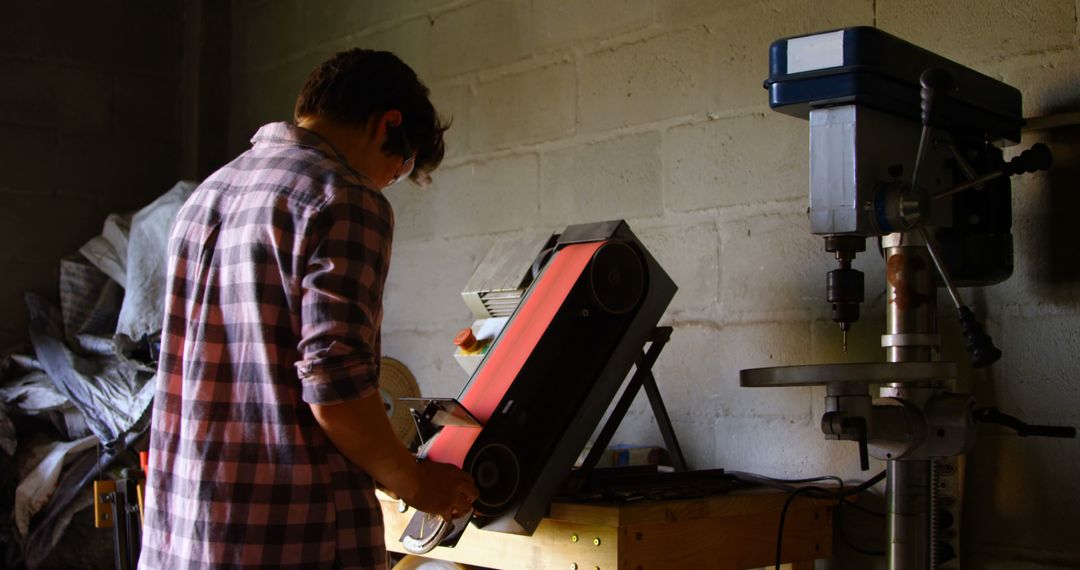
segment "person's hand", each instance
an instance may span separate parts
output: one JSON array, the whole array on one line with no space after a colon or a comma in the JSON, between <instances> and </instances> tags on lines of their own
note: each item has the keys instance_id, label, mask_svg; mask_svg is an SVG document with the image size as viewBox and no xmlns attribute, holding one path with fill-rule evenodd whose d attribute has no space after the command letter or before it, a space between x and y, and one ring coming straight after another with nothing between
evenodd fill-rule
<instances>
[{"instance_id":1,"label":"person's hand","mask_svg":"<svg viewBox=\"0 0 1080 570\"><path fill-rule=\"evenodd\" d=\"M466 513L479 494L471 476L453 465L424 461L418 463L396 436L386 414L380 394L376 391L363 397L335 404L311 404L312 414L338 450L395 495L421 511L440 516L447 520Z\"/></svg>"},{"instance_id":2,"label":"person's hand","mask_svg":"<svg viewBox=\"0 0 1080 570\"><path fill-rule=\"evenodd\" d=\"M479 494L472 477L467 473L453 465L428 461L422 461L416 464L417 470L414 492L401 496L410 506L427 513L439 515L448 521L468 511ZM387 484L392 487L392 483Z\"/></svg>"}]
</instances>

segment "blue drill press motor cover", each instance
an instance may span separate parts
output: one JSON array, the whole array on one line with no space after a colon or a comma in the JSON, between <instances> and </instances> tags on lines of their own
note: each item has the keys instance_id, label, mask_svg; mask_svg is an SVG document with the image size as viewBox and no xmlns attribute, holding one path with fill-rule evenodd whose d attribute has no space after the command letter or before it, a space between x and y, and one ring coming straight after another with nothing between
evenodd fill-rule
<instances>
[{"instance_id":1,"label":"blue drill press motor cover","mask_svg":"<svg viewBox=\"0 0 1080 570\"><path fill-rule=\"evenodd\" d=\"M920 122L920 76L925 69L938 68L947 71L952 79L953 87L946 96L938 98L932 120L934 126L950 130L955 136L1019 143L1022 124L1021 93L1015 88L872 27L863 26L777 40L770 45L770 73L763 86L769 91L770 107L780 112L805 119L812 108L856 103Z\"/></svg>"}]
</instances>

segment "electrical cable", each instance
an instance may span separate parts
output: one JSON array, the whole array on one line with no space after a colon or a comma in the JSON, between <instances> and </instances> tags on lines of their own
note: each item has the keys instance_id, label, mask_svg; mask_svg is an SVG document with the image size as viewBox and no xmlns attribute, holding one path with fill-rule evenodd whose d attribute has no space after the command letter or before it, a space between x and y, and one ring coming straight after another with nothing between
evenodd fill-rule
<instances>
[{"instance_id":1,"label":"electrical cable","mask_svg":"<svg viewBox=\"0 0 1080 570\"><path fill-rule=\"evenodd\" d=\"M850 550L862 554L872 556L885 556L885 551L872 550L856 546L849 538L845 530L845 525L846 515L844 507L849 506L860 508L865 512L874 516L884 516L884 514L860 507L855 503L845 499L839 505L836 512L835 522L836 526L836 532Z\"/></svg>"},{"instance_id":2,"label":"electrical cable","mask_svg":"<svg viewBox=\"0 0 1080 570\"><path fill-rule=\"evenodd\" d=\"M777 536L775 558L776 564L775 566L776 570L780 570L782 557L782 548L783 530L787 513L790 506L796 496L813 487L802 487L789 494L782 508L779 523Z\"/></svg>"},{"instance_id":3,"label":"electrical cable","mask_svg":"<svg viewBox=\"0 0 1080 570\"><path fill-rule=\"evenodd\" d=\"M846 506L849 506L868 515L878 517L886 517L885 513L879 512L868 508L858 504L845 498L842 503Z\"/></svg>"},{"instance_id":4,"label":"electrical cable","mask_svg":"<svg viewBox=\"0 0 1080 570\"><path fill-rule=\"evenodd\" d=\"M869 556L883 556L886 554L884 550L879 551L866 549L859 547L852 543L849 538L843 530L843 522L839 522L843 520L843 515L838 515L838 533L846 546L851 550L857 553ZM838 513L843 512L838 510Z\"/></svg>"},{"instance_id":5,"label":"electrical cable","mask_svg":"<svg viewBox=\"0 0 1080 570\"><path fill-rule=\"evenodd\" d=\"M773 478L751 473L741 472L728 472L728 474L738 479L779 489L789 493L782 508L778 527L775 566L779 570L781 565L783 532L787 512L795 497L801 493L813 498L835 499L838 503L847 502L846 498L863 492L885 479L887 472L883 470L873 477L853 487L844 490L844 481L838 476L825 476L801 479L793 479L789 480ZM839 490L832 490L813 486L797 487L793 485L804 483L821 481L838 481ZM862 549L852 549L858 551Z\"/></svg>"},{"instance_id":6,"label":"electrical cable","mask_svg":"<svg viewBox=\"0 0 1080 570\"><path fill-rule=\"evenodd\" d=\"M752 473L736 471L726 471L727 474L736 478L751 482L755 482L764 485L790 492L796 489L792 484L799 484L812 483L831 480L836 482L841 489L845 485L841 477L830 475L807 478L793 479L788 479L774 478Z\"/></svg>"}]
</instances>

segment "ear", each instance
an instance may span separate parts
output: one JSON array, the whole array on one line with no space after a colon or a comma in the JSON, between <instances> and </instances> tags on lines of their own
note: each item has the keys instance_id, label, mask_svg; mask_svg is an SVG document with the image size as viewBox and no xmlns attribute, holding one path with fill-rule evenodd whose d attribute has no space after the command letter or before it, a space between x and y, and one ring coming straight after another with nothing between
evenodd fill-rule
<instances>
[{"instance_id":1,"label":"ear","mask_svg":"<svg viewBox=\"0 0 1080 570\"><path fill-rule=\"evenodd\" d=\"M402 114L399 110L393 109L383 113L380 118L379 125L380 134L384 133L390 127L397 127L401 125L403 118Z\"/></svg>"}]
</instances>

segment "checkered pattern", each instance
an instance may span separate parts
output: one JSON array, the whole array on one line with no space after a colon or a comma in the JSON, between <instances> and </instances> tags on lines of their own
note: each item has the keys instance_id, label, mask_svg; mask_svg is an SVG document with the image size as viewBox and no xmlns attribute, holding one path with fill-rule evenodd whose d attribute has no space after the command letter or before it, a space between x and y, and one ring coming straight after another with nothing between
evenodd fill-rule
<instances>
[{"instance_id":1,"label":"checkered pattern","mask_svg":"<svg viewBox=\"0 0 1080 570\"><path fill-rule=\"evenodd\" d=\"M269 568L384 568L385 556L380 512L370 477L347 461L332 445L314 419L308 403L328 404L361 397L377 390L383 286L388 269L393 222L392 209L382 194L365 186L365 179L347 166L339 152L314 133L283 122L260 128L251 149L204 181L180 211L170 242L167 300L152 428L141 567L150 569L250 567Z\"/></svg>"}]
</instances>

